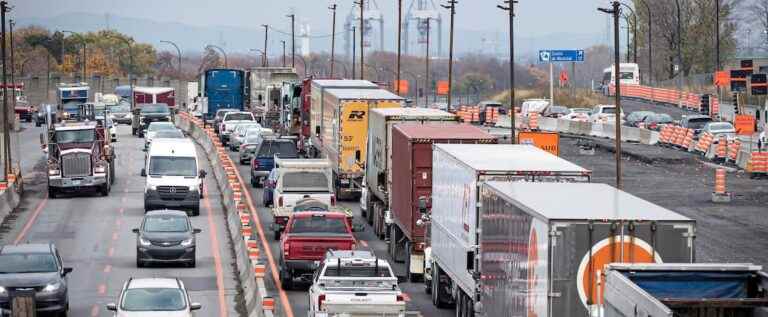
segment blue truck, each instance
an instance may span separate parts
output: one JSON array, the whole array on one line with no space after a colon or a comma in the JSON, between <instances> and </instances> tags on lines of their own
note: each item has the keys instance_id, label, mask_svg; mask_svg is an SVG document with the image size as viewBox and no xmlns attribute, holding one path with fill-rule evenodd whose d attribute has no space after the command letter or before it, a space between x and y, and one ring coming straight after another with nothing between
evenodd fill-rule
<instances>
[{"instance_id":1,"label":"blue truck","mask_svg":"<svg viewBox=\"0 0 768 317\"><path fill-rule=\"evenodd\" d=\"M243 70L233 69L208 69L201 75L200 84L201 94L207 101L207 108L203 109L203 115L206 120L212 120L216 113L220 109L229 109L244 110L249 107L250 97L250 87L248 79L249 77L247 72Z\"/></svg>"},{"instance_id":2,"label":"blue truck","mask_svg":"<svg viewBox=\"0 0 768 317\"><path fill-rule=\"evenodd\" d=\"M79 114L80 105L87 103L89 98L89 85L82 83L77 83L73 84L59 84L57 88L58 111L63 114L65 113L69 116L75 116Z\"/></svg>"}]
</instances>

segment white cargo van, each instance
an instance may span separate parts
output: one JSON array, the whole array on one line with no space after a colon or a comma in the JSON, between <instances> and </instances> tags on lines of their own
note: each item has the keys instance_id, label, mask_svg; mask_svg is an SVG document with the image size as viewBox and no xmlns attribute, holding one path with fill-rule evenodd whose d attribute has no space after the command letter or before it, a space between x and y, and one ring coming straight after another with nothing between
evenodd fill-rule
<instances>
[{"instance_id":1,"label":"white cargo van","mask_svg":"<svg viewBox=\"0 0 768 317\"><path fill-rule=\"evenodd\" d=\"M147 153L145 166L142 170L142 176L146 177L146 184L144 198L145 212L156 209L181 209L188 210L193 215L199 215L199 205L203 190L202 181L206 174L199 166L195 145L188 139L159 139L152 143Z\"/></svg>"}]
</instances>

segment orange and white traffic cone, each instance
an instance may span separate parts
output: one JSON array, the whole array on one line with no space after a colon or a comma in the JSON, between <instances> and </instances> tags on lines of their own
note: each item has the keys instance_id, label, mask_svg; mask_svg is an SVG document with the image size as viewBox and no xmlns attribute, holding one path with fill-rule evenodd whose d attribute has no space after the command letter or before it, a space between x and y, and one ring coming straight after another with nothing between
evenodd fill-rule
<instances>
[{"instance_id":1,"label":"orange and white traffic cone","mask_svg":"<svg viewBox=\"0 0 768 317\"><path fill-rule=\"evenodd\" d=\"M726 203L731 201L731 193L727 192L726 185L726 170L723 168L718 168L715 172L715 185L714 191L712 194L712 201L716 203Z\"/></svg>"}]
</instances>

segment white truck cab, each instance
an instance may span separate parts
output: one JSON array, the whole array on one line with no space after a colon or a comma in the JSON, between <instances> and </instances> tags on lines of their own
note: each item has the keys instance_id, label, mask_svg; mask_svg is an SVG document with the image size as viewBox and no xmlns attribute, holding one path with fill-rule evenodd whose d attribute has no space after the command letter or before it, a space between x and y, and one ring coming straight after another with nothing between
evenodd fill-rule
<instances>
[{"instance_id":1,"label":"white truck cab","mask_svg":"<svg viewBox=\"0 0 768 317\"><path fill-rule=\"evenodd\" d=\"M152 143L147 153L145 167L142 171L142 176L146 177L146 182L144 198L145 211L163 208L190 210L192 215L199 215L199 205L203 189L203 179L207 173L200 168L194 143L188 139L159 139Z\"/></svg>"}]
</instances>

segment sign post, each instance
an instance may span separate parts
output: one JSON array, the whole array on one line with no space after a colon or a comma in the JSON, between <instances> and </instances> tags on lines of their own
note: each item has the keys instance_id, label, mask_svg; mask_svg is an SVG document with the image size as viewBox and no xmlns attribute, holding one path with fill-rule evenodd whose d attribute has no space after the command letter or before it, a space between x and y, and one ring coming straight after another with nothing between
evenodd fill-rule
<instances>
[{"instance_id":1,"label":"sign post","mask_svg":"<svg viewBox=\"0 0 768 317\"><path fill-rule=\"evenodd\" d=\"M554 75L553 62L584 62L584 50L539 50L539 63L549 63L550 79L550 105L554 105Z\"/></svg>"}]
</instances>

